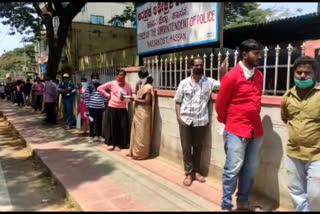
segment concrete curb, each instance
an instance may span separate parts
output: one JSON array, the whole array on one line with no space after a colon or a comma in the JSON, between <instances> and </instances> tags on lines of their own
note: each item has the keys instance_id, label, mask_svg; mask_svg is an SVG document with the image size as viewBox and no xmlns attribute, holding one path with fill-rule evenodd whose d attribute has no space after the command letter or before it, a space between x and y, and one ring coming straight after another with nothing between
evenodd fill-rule
<instances>
[{"instance_id":1,"label":"concrete curb","mask_svg":"<svg viewBox=\"0 0 320 214\"><path fill-rule=\"evenodd\" d=\"M52 184L56 184L58 189L62 191L65 197L72 206L81 211L84 211L80 205L72 196L67 190L67 188L62 184L54 173L50 169L40 157L37 153L24 138L14 126L7 118L8 117L4 116L2 112L0 112L0 119L2 118L4 119L2 120L7 122L7 126L11 128L11 134L14 136L19 137L23 144L23 146L27 148L32 154L32 158L36 163L40 165L43 170L47 170L51 179Z\"/></svg>"}]
</instances>

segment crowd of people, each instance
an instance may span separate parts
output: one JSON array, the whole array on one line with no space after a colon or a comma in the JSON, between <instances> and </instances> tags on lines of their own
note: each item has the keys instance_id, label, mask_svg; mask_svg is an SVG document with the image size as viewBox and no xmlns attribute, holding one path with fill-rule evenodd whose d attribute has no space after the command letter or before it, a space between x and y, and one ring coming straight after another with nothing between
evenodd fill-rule
<instances>
[{"instance_id":1,"label":"crowd of people","mask_svg":"<svg viewBox=\"0 0 320 214\"><path fill-rule=\"evenodd\" d=\"M225 125L223 132L224 149L226 156L222 179L223 191L221 210L233 210L232 197L237 189L236 202L238 210L249 210L249 194L252 188L255 173L259 165L261 148L263 141L263 128L260 115L263 79L262 72L257 67L261 58L262 45L257 41L250 39L241 43L239 47L240 59L239 63L226 73L226 60L222 64L220 70L221 81L203 75L203 59L199 57L194 57L191 62L191 75L180 82L174 98L176 114L179 127L185 174L183 182L184 186L191 186L194 181L207 182L200 171L200 166L204 135L208 129L209 121L208 102L213 91L218 91L215 103L215 109L217 113L217 120ZM45 109L47 116L44 122L56 124L58 95L61 94L67 129L73 128L75 123L73 107L77 89L79 93L79 114L81 129L85 136L89 127L88 143L99 142L107 144L110 151L114 150L129 149L127 156L140 160L150 158L153 132L155 97L153 86L153 78L147 71L143 70L138 73L139 79L133 91L129 83L125 81L126 73L123 69L117 69L116 80L101 84L98 73L93 73L89 81L85 78L81 78L81 84L75 85L71 79L70 72L63 72L62 81L59 85L55 80L46 77L42 82L39 77L33 83L20 81L9 84L0 84L0 97L16 102L19 106L32 105L35 111ZM320 87L317 81L318 71L315 59L307 56L300 56L294 63L293 69L295 86L284 95L281 105L281 119L288 125L289 135L287 150L286 164L288 176L288 189L296 211L313 211L320 210L320 152L319 148L320 112L316 105L320 102ZM133 122L129 125L128 104L134 102Z\"/></svg>"}]
</instances>

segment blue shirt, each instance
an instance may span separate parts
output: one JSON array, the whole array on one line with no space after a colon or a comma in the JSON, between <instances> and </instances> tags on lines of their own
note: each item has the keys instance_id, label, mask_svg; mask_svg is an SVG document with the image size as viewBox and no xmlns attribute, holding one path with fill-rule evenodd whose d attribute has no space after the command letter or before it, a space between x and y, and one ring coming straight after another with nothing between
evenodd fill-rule
<instances>
[{"instance_id":1,"label":"blue shirt","mask_svg":"<svg viewBox=\"0 0 320 214\"><path fill-rule=\"evenodd\" d=\"M74 83L73 84L72 80L68 80L70 81L63 81L63 82L59 84L59 89L65 90L63 89L69 89L67 88L72 89L70 90L72 91L67 94L62 94L62 98L64 98L73 97L75 93L75 92L76 91L72 92L75 88Z\"/></svg>"}]
</instances>

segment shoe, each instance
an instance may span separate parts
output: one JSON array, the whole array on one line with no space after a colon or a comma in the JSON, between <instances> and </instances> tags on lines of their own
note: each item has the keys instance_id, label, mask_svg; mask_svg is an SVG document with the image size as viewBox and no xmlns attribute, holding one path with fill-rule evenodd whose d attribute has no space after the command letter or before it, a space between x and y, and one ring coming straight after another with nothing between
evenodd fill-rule
<instances>
[{"instance_id":1,"label":"shoe","mask_svg":"<svg viewBox=\"0 0 320 214\"><path fill-rule=\"evenodd\" d=\"M100 135L99 140L101 143L105 143L105 139L101 136Z\"/></svg>"},{"instance_id":2,"label":"shoe","mask_svg":"<svg viewBox=\"0 0 320 214\"><path fill-rule=\"evenodd\" d=\"M240 211L251 211L250 206L249 208L249 203L247 202L245 203L237 203L237 210Z\"/></svg>"},{"instance_id":3,"label":"shoe","mask_svg":"<svg viewBox=\"0 0 320 214\"><path fill-rule=\"evenodd\" d=\"M196 172L194 177L196 178L194 179L201 183L207 182L206 181L205 179L200 173Z\"/></svg>"},{"instance_id":4,"label":"shoe","mask_svg":"<svg viewBox=\"0 0 320 214\"><path fill-rule=\"evenodd\" d=\"M120 151L121 149L117 146L113 149L116 151Z\"/></svg>"},{"instance_id":5,"label":"shoe","mask_svg":"<svg viewBox=\"0 0 320 214\"><path fill-rule=\"evenodd\" d=\"M232 211L232 207L221 207L221 210L226 211L230 211L228 212Z\"/></svg>"},{"instance_id":6,"label":"shoe","mask_svg":"<svg viewBox=\"0 0 320 214\"><path fill-rule=\"evenodd\" d=\"M95 141L99 141L99 139L96 135L93 139Z\"/></svg>"},{"instance_id":7,"label":"shoe","mask_svg":"<svg viewBox=\"0 0 320 214\"><path fill-rule=\"evenodd\" d=\"M183 183L185 186L191 186L192 182L192 176L191 175L187 175L184 180Z\"/></svg>"},{"instance_id":8,"label":"shoe","mask_svg":"<svg viewBox=\"0 0 320 214\"><path fill-rule=\"evenodd\" d=\"M88 138L88 143L91 144L94 142L94 139L91 137Z\"/></svg>"}]
</instances>

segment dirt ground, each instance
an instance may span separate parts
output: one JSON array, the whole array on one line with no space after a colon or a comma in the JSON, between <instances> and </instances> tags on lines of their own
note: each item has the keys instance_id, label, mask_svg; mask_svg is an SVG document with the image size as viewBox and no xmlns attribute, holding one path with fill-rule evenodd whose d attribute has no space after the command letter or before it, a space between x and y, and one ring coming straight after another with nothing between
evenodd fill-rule
<instances>
[{"instance_id":1,"label":"dirt ground","mask_svg":"<svg viewBox=\"0 0 320 214\"><path fill-rule=\"evenodd\" d=\"M32 157L31 151L28 150L17 136L12 136L6 122L0 117L0 162L4 177L4 182L2 181L7 188L10 197L11 205L6 205L10 211L81 211L72 206L72 205L65 197L63 191L58 187L45 169L41 168L40 164L35 161ZM3 206L0 202L0 210L5 211Z\"/></svg>"}]
</instances>

